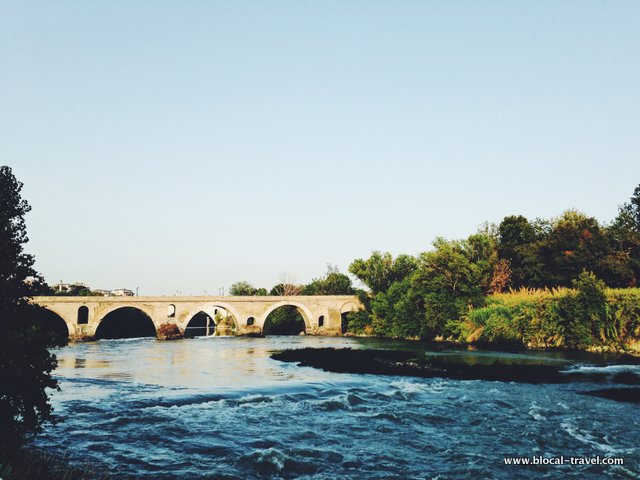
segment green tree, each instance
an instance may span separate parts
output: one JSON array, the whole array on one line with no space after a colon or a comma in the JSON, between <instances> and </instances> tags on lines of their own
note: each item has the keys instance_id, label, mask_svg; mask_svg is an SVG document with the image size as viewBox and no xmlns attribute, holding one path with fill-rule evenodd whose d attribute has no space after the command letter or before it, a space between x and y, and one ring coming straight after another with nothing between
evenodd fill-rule
<instances>
[{"instance_id":1,"label":"green tree","mask_svg":"<svg viewBox=\"0 0 640 480\"><path fill-rule=\"evenodd\" d=\"M411 275L393 283L387 291L378 293L372 300L371 304L372 314L372 324L377 335L396 337L425 337L424 306L424 301L421 295L414 288Z\"/></svg>"},{"instance_id":2,"label":"green tree","mask_svg":"<svg viewBox=\"0 0 640 480\"><path fill-rule=\"evenodd\" d=\"M423 299L424 305L425 324L423 330L423 336L430 337L446 334L445 326L448 322L458 320L469 308L483 306L485 297L491 290L494 271L498 260L496 239L491 235L479 233L470 236L468 239L451 241L438 237L434 242L435 250L421 254L419 268L412 280L414 292Z\"/></svg>"},{"instance_id":3,"label":"green tree","mask_svg":"<svg viewBox=\"0 0 640 480\"><path fill-rule=\"evenodd\" d=\"M565 325L565 341L567 346L575 348L585 348L605 340L609 335L606 303L605 284L592 273L585 270L571 283L575 291L563 298L560 305Z\"/></svg>"},{"instance_id":4,"label":"green tree","mask_svg":"<svg viewBox=\"0 0 640 480\"><path fill-rule=\"evenodd\" d=\"M312 282L302 288L301 293L303 295L352 295L354 291L351 280L347 275L343 274L334 266L328 265L327 273L322 278L313 279Z\"/></svg>"},{"instance_id":5,"label":"green tree","mask_svg":"<svg viewBox=\"0 0 640 480\"><path fill-rule=\"evenodd\" d=\"M301 291L302 291L302 287L293 283L283 282L276 285L270 290L269 295L276 296L291 296L300 295Z\"/></svg>"},{"instance_id":6,"label":"green tree","mask_svg":"<svg viewBox=\"0 0 640 480\"><path fill-rule=\"evenodd\" d=\"M538 242L539 238L536 227L532 224L523 215L505 217L498 227L498 253L501 258L507 260L511 271L510 280L510 286L514 288L527 287L539 287L543 285L544 264L538 253L539 246Z\"/></svg>"},{"instance_id":7,"label":"green tree","mask_svg":"<svg viewBox=\"0 0 640 480\"><path fill-rule=\"evenodd\" d=\"M577 278L583 270L595 270L597 274L601 274L598 267L608 250L607 239L603 230L596 219L575 210L567 210L553 224L551 231L546 239L542 243L542 248L546 273L545 286L551 287L560 286L571 286L573 280Z\"/></svg>"},{"instance_id":8,"label":"green tree","mask_svg":"<svg viewBox=\"0 0 640 480\"><path fill-rule=\"evenodd\" d=\"M229 290L229 294L233 296L252 296L257 294L257 289L248 282L244 281L238 281L231 285Z\"/></svg>"},{"instance_id":9,"label":"green tree","mask_svg":"<svg viewBox=\"0 0 640 480\"><path fill-rule=\"evenodd\" d=\"M34 257L23 252L23 245L28 242L24 217L31 207L19 196L23 185L18 182L9 167L3 165L0 169L0 433L0 449L5 450L19 445L27 435L40 430L43 423L52 420L52 409L46 392L47 388L55 389L59 386L51 374L56 365L56 358L48 349L65 344L66 338L56 337L47 331L42 308L29 304L29 298L41 291L44 282L33 268Z\"/></svg>"},{"instance_id":10,"label":"green tree","mask_svg":"<svg viewBox=\"0 0 640 480\"><path fill-rule=\"evenodd\" d=\"M606 232L610 248L608 253L602 261L601 269L601 275L607 285L615 287L633 287L640 284L640 185L635 189L630 201L619 207L618 217L607 227Z\"/></svg>"},{"instance_id":11,"label":"green tree","mask_svg":"<svg viewBox=\"0 0 640 480\"><path fill-rule=\"evenodd\" d=\"M378 251L374 251L368 260L356 259L349 267L349 272L353 274L369 288L374 295L378 293L388 290L392 283L396 281L400 281L411 274L417 268L417 263L416 258L408 255L400 255L394 259L392 255L388 252L382 253Z\"/></svg>"}]
</instances>

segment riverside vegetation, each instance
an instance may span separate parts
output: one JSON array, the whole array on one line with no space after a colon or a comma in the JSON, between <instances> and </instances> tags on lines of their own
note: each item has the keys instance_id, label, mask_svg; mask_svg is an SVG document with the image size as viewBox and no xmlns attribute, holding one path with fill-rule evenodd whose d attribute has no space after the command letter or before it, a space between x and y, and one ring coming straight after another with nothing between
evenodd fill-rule
<instances>
[{"instance_id":1,"label":"riverside vegetation","mask_svg":"<svg viewBox=\"0 0 640 480\"><path fill-rule=\"evenodd\" d=\"M640 184L628 202L621 206L615 221L603 226L594 218L574 210L568 210L556 219L531 221L522 216L506 216L498 226L486 224L476 233L463 240L435 239L432 250L414 256L375 252L367 259L356 259L349 269L369 290L354 290L348 277L331 267L326 275L302 287L284 283L275 287L269 294L357 294L365 306L364 310L346 315L343 329L346 334L431 340L436 339L501 347L562 348L640 352L640 289L636 288L640 278ZM266 289L257 289L246 282L237 282L231 289L232 295L267 295ZM296 311L282 313L275 323L292 323Z\"/></svg>"},{"instance_id":2,"label":"riverside vegetation","mask_svg":"<svg viewBox=\"0 0 640 480\"><path fill-rule=\"evenodd\" d=\"M354 261L348 269L371 290L358 293L366 308L348 317L347 331L355 334L447 340L498 346L515 346L535 348L562 347L580 349L640 351L640 289L636 288L640 275L640 185L629 201L620 207L617 218L608 225L601 225L596 219L574 210L568 210L556 219L530 221L522 216L508 216L497 226L486 225L465 240L436 239L433 250L415 256L401 255L395 258L387 253L374 252L369 259Z\"/></svg>"}]
</instances>

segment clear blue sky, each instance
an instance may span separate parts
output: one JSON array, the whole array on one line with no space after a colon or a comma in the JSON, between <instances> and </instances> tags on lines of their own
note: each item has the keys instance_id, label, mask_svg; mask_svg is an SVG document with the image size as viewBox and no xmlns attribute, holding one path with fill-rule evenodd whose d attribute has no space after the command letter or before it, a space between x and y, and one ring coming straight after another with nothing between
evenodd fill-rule
<instances>
[{"instance_id":1,"label":"clear blue sky","mask_svg":"<svg viewBox=\"0 0 640 480\"><path fill-rule=\"evenodd\" d=\"M458 238L471 234L483 221L498 222L507 214L554 218L567 208L576 208L608 222L640 181L640 1L568 1L315 1L0 1L0 162L12 166L34 211L28 215L29 251L36 255L36 265L49 282L82 280L95 288L140 287L140 294L212 294L240 279L270 288L285 271L302 283L324 273L328 262L345 270L350 262L375 250L414 254L428 249L435 236Z\"/></svg>"}]
</instances>

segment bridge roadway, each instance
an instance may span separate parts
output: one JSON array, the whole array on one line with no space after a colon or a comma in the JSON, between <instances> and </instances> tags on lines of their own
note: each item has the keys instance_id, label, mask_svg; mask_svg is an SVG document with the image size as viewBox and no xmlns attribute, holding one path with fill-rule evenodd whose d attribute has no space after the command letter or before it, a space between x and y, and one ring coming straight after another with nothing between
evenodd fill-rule
<instances>
[{"instance_id":1,"label":"bridge roadway","mask_svg":"<svg viewBox=\"0 0 640 480\"><path fill-rule=\"evenodd\" d=\"M340 335L342 314L362 308L360 301L354 296L232 296L216 297L212 296L108 297L82 297L42 296L32 298L33 302L53 312L65 322L71 339L80 339L93 338L100 324L108 314L122 308L130 307L140 310L151 319L157 331L164 324L171 323L177 325L182 333L193 317L200 312L204 312L215 321L223 317L232 321L236 335L261 334L268 315L281 306L290 305L297 308L305 322L305 333L319 335Z\"/></svg>"}]
</instances>

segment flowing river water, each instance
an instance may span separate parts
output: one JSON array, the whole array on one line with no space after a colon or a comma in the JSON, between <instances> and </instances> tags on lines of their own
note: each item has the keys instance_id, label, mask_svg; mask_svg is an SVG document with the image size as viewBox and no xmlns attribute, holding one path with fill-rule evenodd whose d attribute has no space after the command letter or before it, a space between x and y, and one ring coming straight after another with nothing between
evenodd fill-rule
<instances>
[{"instance_id":1,"label":"flowing river water","mask_svg":"<svg viewBox=\"0 0 640 480\"><path fill-rule=\"evenodd\" d=\"M583 382L540 384L332 373L270 359L271 352L288 348L335 347L401 349L427 348L414 343L361 339L300 336L256 338L214 337L165 342L149 339L110 340L73 344L58 351L60 392L53 392L52 403L63 421L47 428L32 441L37 447L116 478L183 479L217 478L240 479L254 478L383 479L640 478L640 420L638 405L580 394L586 390L602 388L602 384ZM640 366L603 365L597 357L573 358L557 353L508 353L444 350L433 355L460 357L471 363L499 360L565 365L572 371L636 371ZM623 457L625 465L506 466L505 457Z\"/></svg>"}]
</instances>

